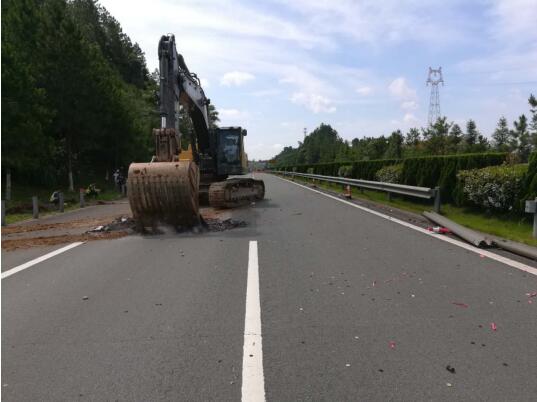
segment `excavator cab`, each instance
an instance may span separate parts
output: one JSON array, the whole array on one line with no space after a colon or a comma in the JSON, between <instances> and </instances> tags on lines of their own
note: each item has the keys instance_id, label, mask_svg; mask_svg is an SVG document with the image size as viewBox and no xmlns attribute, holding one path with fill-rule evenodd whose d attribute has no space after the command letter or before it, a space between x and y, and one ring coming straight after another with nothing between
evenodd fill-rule
<instances>
[{"instance_id":1,"label":"excavator cab","mask_svg":"<svg viewBox=\"0 0 537 402\"><path fill-rule=\"evenodd\" d=\"M246 135L246 131L240 127L226 127L215 129L216 146L217 150L216 155L216 171L219 176L235 175L239 175L247 173L247 166L244 166L244 136Z\"/></svg>"}]
</instances>

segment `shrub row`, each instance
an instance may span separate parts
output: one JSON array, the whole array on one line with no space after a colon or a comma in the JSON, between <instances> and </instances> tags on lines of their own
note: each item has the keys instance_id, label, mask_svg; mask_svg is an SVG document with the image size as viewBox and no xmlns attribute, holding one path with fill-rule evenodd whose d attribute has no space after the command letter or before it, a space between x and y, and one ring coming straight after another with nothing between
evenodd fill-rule
<instances>
[{"instance_id":1,"label":"shrub row","mask_svg":"<svg viewBox=\"0 0 537 402\"><path fill-rule=\"evenodd\" d=\"M461 187L465 203L486 208L487 210L510 211L518 209L517 201L520 195L523 191L523 186L528 168L528 164L519 164L517 165L509 165L491 166L483 168L460 171L457 175L458 181Z\"/></svg>"},{"instance_id":2,"label":"shrub row","mask_svg":"<svg viewBox=\"0 0 537 402\"><path fill-rule=\"evenodd\" d=\"M338 175L341 166L352 166L352 178L368 180L377 180L377 172L387 166L402 164L399 181L403 184L427 187L440 187L443 201L462 201L461 187L457 185L457 173L462 170L473 169L502 164L506 159L507 153L482 153L478 154L464 154L410 158L401 160L395 159L377 160L353 162L340 162L310 165L280 166L277 170L293 171L305 173L312 171L316 174L334 176ZM537 182L533 184L537 191ZM537 170L537 161L535 163Z\"/></svg>"}]
</instances>

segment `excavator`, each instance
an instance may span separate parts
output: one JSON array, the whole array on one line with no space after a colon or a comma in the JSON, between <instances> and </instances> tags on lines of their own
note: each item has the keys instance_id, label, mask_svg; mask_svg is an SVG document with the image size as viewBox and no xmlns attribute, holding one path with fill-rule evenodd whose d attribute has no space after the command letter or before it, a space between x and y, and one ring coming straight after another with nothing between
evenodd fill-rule
<instances>
[{"instance_id":1,"label":"excavator","mask_svg":"<svg viewBox=\"0 0 537 402\"><path fill-rule=\"evenodd\" d=\"M201 223L199 210L200 202L215 208L233 208L264 198L265 188L264 181L246 177L236 177L248 173L247 156L244 150L244 138L247 134L246 130L240 127L210 127L208 106L210 102L202 89L200 80L195 73L189 71L182 55L177 52L174 35L170 34L161 36L158 47L160 81L159 86L159 111L161 119L161 127L153 130L155 146L155 154L149 163L131 163L128 170L127 185L128 198L134 219L140 228L153 227L163 223L174 226L189 227ZM192 123L193 129L189 139L190 144L187 150L181 148L181 133L179 129L179 116L180 108L184 108Z\"/></svg>"}]
</instances>

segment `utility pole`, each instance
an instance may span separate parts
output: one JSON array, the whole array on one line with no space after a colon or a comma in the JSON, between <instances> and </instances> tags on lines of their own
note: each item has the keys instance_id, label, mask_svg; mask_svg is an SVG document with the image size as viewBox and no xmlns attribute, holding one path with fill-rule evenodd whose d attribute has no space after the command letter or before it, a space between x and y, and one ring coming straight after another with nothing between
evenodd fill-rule
<instances>
[{"instance_id":1,"label":"utility pole","mask_svg":"<svg viewBox=\"0 0 537 402\"><path fill-rule=\"evenodd\" d=\"M428 120L428 125L434 125L441 116L440 107L439 90L438 85L439 83L444 84L442 73L442 66L437 69L433 69L429 66L428 80L427 78L426 84L427 86L431 85L431 90L429 107Z\"/></svg>"}]
</instances>

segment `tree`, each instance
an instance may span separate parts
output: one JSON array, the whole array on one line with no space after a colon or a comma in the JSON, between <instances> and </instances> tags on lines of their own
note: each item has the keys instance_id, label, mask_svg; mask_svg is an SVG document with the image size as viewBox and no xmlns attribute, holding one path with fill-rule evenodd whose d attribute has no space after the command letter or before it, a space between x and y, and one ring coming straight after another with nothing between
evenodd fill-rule
<instances>
[{"instance_id":1,"label":"tree","mask_svg":"<svg viewBox=\"0 0 537 402\"><path fill-rule=\"evenodd\" d=\"M388 140L388 146L386 151L383 158L390 159L400 159L402 156L402 147L404 138L400 130L397 130L392 133Z\"/></svg>"},{"instance_id":2,"label":"tree","mask_svg":"<svg viewBox=\"0 0 537 402\"><path fill-rule=\"evenodd\" d=\"M530 105L530 111L532 115L530 126L531 130L531 141L533 150L537 150L537 101L536 97L532 94L531 94L528 100L528 101Z\"/></svg>"},{"instance_id":3,"label":"tree","mask_svg":"<svg viewBox=\"0 0 537 402\"><path fill-rule=\"evenodd\" d=\"M219 116L219 112L213 104L209 104L208 106L208 110L209 126L211 129L217 128L218 126L217 122L220 122Z\"/></svg>"},{"instance_id":4,"label":"tree","mask_svg":"<svg viewBox=\"0 0 537 402\"><path fill-rule=\"evenodd\" d=\"M425 140L425 148L433 155L445 154L447 149L447 137L452 123L448 123L446 116L438 119L435 123L422 132Z\"/></svg>"},{"instance_id":5,"label":"tree","mask_svg":"<svg viewBox=\"0 0 537 402\"><path fill-rule=\"evenodd\" d=\"M530 135L527 129L528 129L527 119L525 115L523 114L519 117L518 121L514 121L514 125L515 129L512 133L514 137L518 140L518 144L517 151L522 161L526 162L531 151Z\"/></svg>"},{"instance_id":6,"label":"tree","mask_svg":"<svg viewBox=\"0 0 537 402\"><path fill-rule=\"evenodd\" d=\"M467 121L466 128L466 132L464 136L465 151L469 152L473 152L474 146L478 140L479 132L477 129L475 121L471 119Z\"/></svg>"},{"instance_id":7,"label":"tree","mask_svg":"<svg viewBox=\"0 0 537 402\"><path fill-rule=\"evenodd\" d=\"M463 135L462 130L459 125L455 123L451 127L447 140L447 149L448 153L457 153L458 150L463 139Z\"/></svg>"},{"instance_id":8,"label":"tree","mask_svg":"<svg viewBox=\"0 0 537 402\"><path fill-rule=\"evenodd\" d=\"M405 141L405 145L409 146L410 147L416 147L419 143L421 139L420 134L418 128L411 128L407 134L406 133Z\"/></svg>"},{"instance_id":9,"label":"tree","mask_svg":"<svg viewBox=\"0 0 537 402\"><path fill-rule=\"evenodd\" d=\"M508 126L507 120L503 115L498 122L497 127L492 135L493 140L495 149L499 151L504 152L509 150L510 132Z\"/></svg>"}]
</instances>

